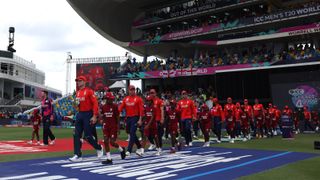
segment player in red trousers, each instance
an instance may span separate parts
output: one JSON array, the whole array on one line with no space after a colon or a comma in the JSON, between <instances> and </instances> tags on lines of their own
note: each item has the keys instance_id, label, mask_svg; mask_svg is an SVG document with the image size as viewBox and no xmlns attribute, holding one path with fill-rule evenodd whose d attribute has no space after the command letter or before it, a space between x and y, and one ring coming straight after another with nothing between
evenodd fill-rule
<instances>
[{"instance_id":1,"label":"player in red trousers","mask_svg":"<svg viewBox=\"0 0 320 180\"><path fill-rule=\"evenodd\" d=\"M265 132L264 130L266 136L269 137L273 136L272 135L271 133L272 131L272 114L270 113L273 113L273 107L271 103L269 103L268 108L264 110L265 114L264 128Z\"/></svg>"},{"instance_id":2,"label":"player in red trousers","mask_svg":"<svg viewBox=\"0 0 320 180\"><path fill-rule=\"evenodd\" d=\"M312 125L312 121L311 112L309 111L307 106L304 106L303 114L304 122L305 122L304 127L304 131L306 131L309 127L313 132L314 130L314 129Z\"/></svg>"},{"instance_id":3,"label":"player in red trousers","mask_svg":"<svg viewBox=\"0 0 320 180\"><path fill-rule=\"evenodd\" d=\"M315 131L318 131L319 129L319 116L318 112L314 110L314 111L311 112L311 115L314 127L315 127Z\"/></svg>"},{"instance_id":4,"label":"player in red trousers","mask_svg":"<svg viewBox=\"0 0 320 180\"><path fill-rule=\"evenodd\" d=\"M40 145L39 136L39 127L41 123L41 115L39 113L39 109L35 109L33 112L33 114L31 118L31 122L33 126L32 137L30 141L28 141L28 144L32 144L34 139L34 136L36 136L37 141L37 145Z\"/></svg>"},{"instance_id":5,"label":"player in red trousers","mask_svg":"<svg viewBox=\"0 0 320 180\"><path fill-rule=\"evenodd\" d=\"M253 130L253 134L255 137L256 131L255 127L256 128L254 119L253 114L253 109L251 105L249 105L248 99L244 99L244 111L247 117L246 117L250 124L252 132ZM251 139L251 133L249 128L248 131L248 139Z\"/></svg>"},{"instance_id":6,"label":"player in red trousers","mask_svg":"<svg viewBox=\"0 0 320 180\"><path fill-rule=\"evenodd\" d=\"M201 107L201 110L199 114L199 118L201 130L204 136L205 142L203 146L204 147L209 147L210 145L209 137L210 131L212 125L211 124L211 118L212 120L211 114L207 105L205 104L204 103Z\"/></svg>"},{"instance_id":7,"label":"player in red trousers","mask_svg":"<svg viewBox=\"0 0 320 180\"><path fill-rule=\"evenodd\" d=\"M112 94L111 92L107 92L105 96L106 102L101 108L102 123L103 127L104 145L106 153L107 159L104 161L102 161L102 164L112 164L112 161L110 153L110 148L109 144L119 150L122 159L125 159L126 154L125 153L125 148L120 146L116 143L117 137L119 130L119 113L117 104L114 104L113 102L115 98Z\"/></svg>"},{"instance_id":8,"label":"player in red trousers","mask_svg":"<svg viewBox=\"0 0 320 180\"><path fill-rule=\"evenodd\" d=\"M161 153L162 143L162 139L164 132L164 126L163 128L164 122L164 104L163 100L158 97L157 98L157 93L155 89L152 89L149 91L150 97L153 101L153 104L155 112L155 119L157 126L157 136L159 144L159 150Z\"/></svg>"},{"instance_id":9,"label":"player in red trousers","mask_svg":"<svg viewBox=\"0 0 320 180\"><path fill-rule=\"evenodd\" d=\"M296 134L298 134L300 132L299 127L299 116L297 111L294 111L293 114L294 128Z\"/></svg>"},{"instance_id":10,"label":"player in red trousers","mask_svg":"<svg viewBox=\"0 0 320 180\"><path fill-rule=\"evenodd\" d=\"M257 133L257 138L262 138L264 134L263 129L264 119L265 117L264 108L262 104L260 104L258 99L255 99L255 105L253 107L253 112L256 125Z\"/></svg>"},{"instance_id":11,"label":"player in red trousers","mask_svg":"<svg viewBox=\"0 0 320 180\"><path fill-rule=\"evenodd\" d=\"M179 117L179 113L176 109L176 101L173 99L172 98L169 102L170 106L169 107L166 111L166 120L168 121L168 125L169 131L171 138L171 148L170 152L173 153L177 152L176 151L176 146L180 151L181 145L179 141L177 141L178 131Z\"/></svg>"},{"instance_id":12,"label":"player in red trousers","mask_svg":"<svg viewBox=\"0 0 320 180\"><path fill-rule=\"evenodd\" d=\"M246 111L245 107L243 104L241 107L242 111L240 115L241 115L241 128L244 139L243 137L243 141L247 141L250 137L249 138L250 133L249 135L250 131L249 122L249 111Z\"/></svg>"},{"instance_id":13,"label":"player in red trousers","mask_svg":"<svg viewBox=\"0 0 320 180\"><path fill-rule=\"evenodd\" d=\"M159 144L157 127L157 123L155 119L156 113L155 115L155 110L153 98L151 96L147 96L146 99L144 111L145 112L144 116L145 118L143 124L143 130L144 134L142 142L142 154L144 153L144 149L146 144L147 138L148 137L153 137L154 140L156 145L157 150L156 154L157 156L161 155L161 149Z\"/></svg>"},{"instance_id":14,"label":"player in red trousers","mask_svg":"<svg viewBox=\"0 0 320 180\"><path fill-rule=\"evenodd\" d=\"M229 96L227 99L227 103L224 107L224 112L226 124L226 129L229 136L230 142L230 143L234 143L235 133L235 106L232 102L232 100Z\"/></svg>"},{"instance_id":15,"label":"player in red trousers","mask_svg":"<svg viewBox=\"0 0 320 180\"><path fill-rule=\"evenodd\" d=\"M237 138L240 138L241 134L241 116L243 113L243 111L242 110L239 102L237 102L235 106L235 134Z\"/></svg>"}]
</instances>

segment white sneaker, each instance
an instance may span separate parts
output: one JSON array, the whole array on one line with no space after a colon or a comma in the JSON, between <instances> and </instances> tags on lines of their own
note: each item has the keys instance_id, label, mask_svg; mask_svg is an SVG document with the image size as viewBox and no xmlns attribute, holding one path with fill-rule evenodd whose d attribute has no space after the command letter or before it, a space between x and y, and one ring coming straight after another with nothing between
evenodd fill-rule
<instances>
[{"instance_id":1,"label":"white sneaker","mask_svg":"<svg viewBox=\"0 0 320 180\"><path fill-rule=\"evenodd\" d=\"M84 139L82 138L80 138L81 143L84 143Z\"/></svg>"},{"instance_id":2,"label":"white sneaker","mask_svg":"<svg viewBox=\"0 0 320 180\"><path fill-rule=\"evenodd\" d=\"M137 140L142 141L142 137L141 137Z\"/></svg>"},{"instance_id":3,"label":"white sneaker","mask_svg":"<svg viewBox=\"0 0 320 180\"><path fill-rule=\"evenodd\" d=\"M204 147L210 147L210 142L205 142L203 146Z\"/></svg>"},{"instance_id":4,"label":"white sneaker","mask_svg":"<svg viewBox=\"0 0 320 180\"><path fill-rule=\"evenodd\" d=\"M218 141L216 142L220 144L222 142L220 140L216 140Z\"/></svg>"},{"instance_id":5,"label":"white sneaker","mask_svg":"<svg viewBox=\"0 0 320 180\"><path fill-rule=\"evenodd\" d=\"M101 150L97 150L97 155L98 159L101 159L103 156L103 150L104 152L103 146L101 146Z\"/></svg>"},{"instance_id":6,"label":"white sneaker","mask_svg":"<svg viewBox=\"0 0 320 180\"><path fill-rule=\"evenodd\" d=\"M244 139L243 137L243 142L246 142L247 140L246 136Z\"/></svg>"},{"instance_id":7,"label":"white sneaker","mask_svg":"<svg viewBox=\"0 0 320 180\"><path fill-rule=\"evenodd\" d=\"M319 127L316 127L315 131L318 131L319 129Z\"/></svg>"},{"instance_id":8,"label":"white sneaker","mask_svg":"<svg viewBox=\"0 0 320 180\"><path fill-rule=\"evenodd\" d=\"M156 147L154 144L150 144L149 148L147 149L150 151L154 150Z\"/></svg>"},{"instance_id":9,"label":"white sneaker","mask_svg":"<svg viewBox=\"0 0 320 180\"><path fill-rule=\"evenodd\" d=\"M249 134L248 137L249 141L251 138L251 134Z\"/></svg>"},{"instance_id":10,"label":"white sneaker","mask_svg":"<svg viewBox=\"0 0 320 180\"><path fill-rule=\"evenodd\" d=\"M274 132L274 136L277 136L277 131L275 130Z\"/></svg>"},{"instance_id":11,"label":"white sneaker","mask_svg":"<svg viewBox=\"0 0 320 180\"><path fill-rule=\"evenodd\" d=\"M40 141L36 141L38 142L35 144L40 145Z\"/></svg>"},{"instance_id":12,"label":"white sneaker","mask_svg":"<svg viewBox=\"0 0 320 180\"><path fill-rule=\"evenodd\" d=\"M233 137L230 141L230 143L234 143L234 139Z\"/></svg>"},{"instance_id":13,"label":"white sneaker","mask_svg":"<svg viewBox=\"0 0 320 180\"><path fill-rule=\"evenodd\" d=\"M158 150L155 154L156 156L160 156L161 154L161 150Z\"/></svg>"},{"instance_id":14,"label":"white sneaker","mask_svg":"<svg viewBox=\"0 0 320 180\"><path fill-rule=\"evenodd\" d=\"M79 162L83 160L82 157L78 157L78 155L75 155L71 158L68 159L72 162Z\"/></svg>"},{"instance_id":15,"label":"white sneaker","mask_svg":"<svg viewBox=\"0 0 320 180\"><path fill-rule=\"evenodd\" d=\"M142 153L141 149L137 149L136 152L136 154L141 157L142 157L143 153Z\"/></svg>"},{"instance_id":16,"label":"white sneaker","mask_svg":"<svg viewBox=\"0 0 320 180\"><path fill-rule=\"evenodd\" d=\"M189 147L192 147L193 145L193 143L191 142L189 142Z\"/></svg>"},{"instance_id":17,"label":"white sneaker","mask_svg":"<svg viewBox=\"0 0 320 180\"><path fill-rule=\"evenodd\" d=\"M126 157L129 157L131 154L129 151L126 151Z\"/></svg>"},{"instance_id":18,"label":"white sneaker","mask_svg":"<svg viewBox=\"0 0 320 180\"><path fill-rule=\"evenodd\" d=\"M140 151L143 156L144 154L145 149L144 148L140 148Z\"/></svg>"},{"instance_id":19,"label":"white sneaker","mask_svg":"<svg viewBox=\"0 0 320 180\"><path fill-rule=\"evenodd\" d=\"M30 141L27 142L27 144L31 145L32 143L31 139Z\"/></svg>"},{"instance_id":20,"label":"white sneaker","mask_svg":"<svg viewBox=\"0 0 320 180\"><path fill-rule=\"evenodd\" d=\"M231 138L231 136L228 136L229 141Z\"/></svg>"},{"instance_id":21,"label":"white sneaker","mask_svg":"<svg viewBox=\"0 0 320 180\"><path fill-rule=\"evenodd\" d=\"M48 144L50 145L54 145L55 144L55 140L53 140Z\"/></svg>"}]
</instances>

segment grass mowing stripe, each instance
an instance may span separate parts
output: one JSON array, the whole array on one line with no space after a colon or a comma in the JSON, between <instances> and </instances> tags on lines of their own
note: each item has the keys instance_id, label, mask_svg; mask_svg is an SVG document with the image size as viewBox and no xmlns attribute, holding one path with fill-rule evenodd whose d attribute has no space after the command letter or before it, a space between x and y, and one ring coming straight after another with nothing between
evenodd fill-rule
<instances>
[{"instance_id":1,"label":"grass mowing stripe","mask_svg":"<svg viewBox=\"0 0 320 180\"><path fill-rule=\"evenodd\" d=\"M249 161L247 162L232 166L215 170L206 172L204 173L197 174L192 176L190 176L183 178L178 179L180 180L186 180L198 178L204 176L221 172L233 169L240 167L241 167L255 163L262 161L271 159L283 156L292 153L290 152L285 152L278 154L254 160Z\"/></svg>"}]
</instances>

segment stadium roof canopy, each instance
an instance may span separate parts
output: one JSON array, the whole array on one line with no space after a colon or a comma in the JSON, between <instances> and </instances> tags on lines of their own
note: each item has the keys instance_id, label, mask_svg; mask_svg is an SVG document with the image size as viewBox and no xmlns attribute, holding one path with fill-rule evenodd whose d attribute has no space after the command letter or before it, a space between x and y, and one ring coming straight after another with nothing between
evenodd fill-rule
<instances>
[{"instance_id":1,"label":"stadium roof canopy","mask_svg":"<svg viewBox=\"0 0 320 180\"><path fill-rule=\"evenodd\" d=\"M137 48L137 47L133 49L128 47L128 43L132 41L132 24L136 17L137 17L148 9L152 9L156 7L161 7L161 6L179 2L178 0L88 0L67 0L74 10L92 27L99 33L104 37L112 42L140 55L148 54L153 55L155 54L152 52L147 52L144 47Z\"/></svg>"},{"instance_id":2,"label":"stadium roof canopy","mask_svg":"<svg viewBox=\"0 0 320 180\"><path fill-rule=\"evenodd\" d=\"M206 34L192 38L191 37L175 41L168 41L157 44L152 44L141 46L129 46L129 43L143 36L143 31L133 27L133 22L142 17L146 11L150 11L187 1L188 0L67 0L76 12L97 32L110 41L130 51L142 56L148 55L149 56L153 55L161 57L166 57L171 54L173 50L177 50L182 54L188 57L193 56L195 47L203 48L205 46L202 45L187 43L193 40L206 40L214 38L213 34ZM258 32L264 32L270 30L271 28L276 29L283 26L288 27L293 24L298 24L301 22L301 18L288 18L288 21L271 21L267 23L259 23L253 26L235 28L231 28L223 31L223 33L231 33L253 29ZM318 22L319 15L310 15L307 20L314 22ZM291 41L293 37L280 38L282 42ZM262 2L268 2L263 0L257 0L255 1L251 1L252 4L258 4ZM225 49L235 44L231 44L227 45L223 45ZM245 46L247 43L251 44L252 42L242 42L241 45ZM274 39L264 40L265 41L273 42L276 40ZM241 8L242 4L236 7ZM228 9L228 11L232 11L232 9ZM212 45L210 48L215 48ZM280 0L274 0L278 2ZM215 33L216 35L221 33Z\"/></svg>"}]
</instances>

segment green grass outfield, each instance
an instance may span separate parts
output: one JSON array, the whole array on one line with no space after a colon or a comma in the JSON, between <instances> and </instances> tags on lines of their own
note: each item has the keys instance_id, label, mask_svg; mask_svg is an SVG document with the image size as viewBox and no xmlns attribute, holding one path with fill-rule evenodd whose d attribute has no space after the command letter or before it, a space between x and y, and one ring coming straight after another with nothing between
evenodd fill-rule
<instances>
[{"instance_id":1,"label":"green grass outfield","mask_svg":"<svg viewBox=\"0 0 320 180\"><path fill-rule=\"evenodd\" d=\"M315 153L320 154L320 150L314 150L313 141L320 141L320 134L300 134L295 136L295 140L282 140L279 136L272 138L261 139L244 142L237 141L233 144L227 143L217 144L211 145L215 147L234 148L249 149L266 150L287 151L298 152ZM317 157L293 163L270 170L252 175L240 178L241 180L268 179L289 179L306 180L319 179L320 157ZM0 162L5 162L22 160L51 157L72 156L73 152L69 151L67 152L58 152L42 153L32 154L10 155L0 155ZM31 136L31 128L12 128L0 127L0 141L9 140L29 140ZM53 131L58 140L61 138L72 138L72 133L73 129L53 128ZM123 130L118 138L125 140L127 137ZM95 150L90 150L88 151L84 151L84 154L95 154ZM102 131L98 128L97 130L99 138L102 138ZM42 134L42 128L40 131L40 138Z\"/></svg>"}]
</instances>

